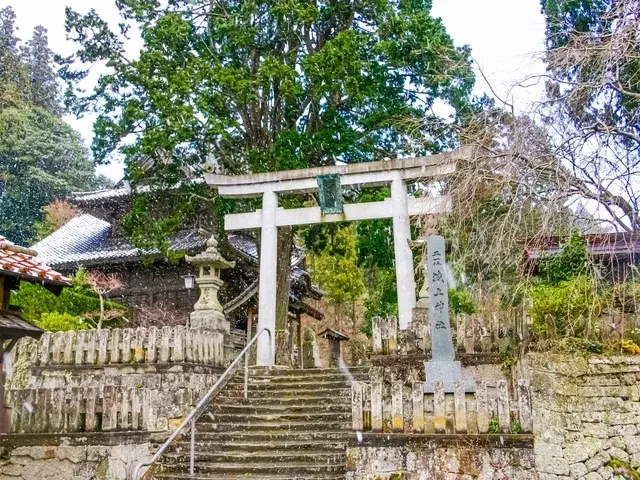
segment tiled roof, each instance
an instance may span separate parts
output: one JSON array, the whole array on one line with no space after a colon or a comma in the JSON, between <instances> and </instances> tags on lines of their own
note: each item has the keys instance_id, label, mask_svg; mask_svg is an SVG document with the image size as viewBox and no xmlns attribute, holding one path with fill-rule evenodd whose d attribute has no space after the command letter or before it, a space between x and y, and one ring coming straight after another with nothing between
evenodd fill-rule
<instances>
[{"instance_id":1,"label":"tiled roof","mask_svg":"<svg viewBox=\"0 0 640 480\"><path fill-rule=\"evenodd\" d=\"M40 242L33 246L41 255L58 268L132 260L136 260L144 256L161 254L157 249L143 250L135 248L127 238L113 236L111 224L86 213L73 219ZM191 251L204 247L206 243L206 237L194 230L177 233L171 240L170 249L174 251L184 250Z\"/></svg>"},{"instance_id":2,"label":"tiled roof","mask_svg":"<svg viewBox=\"0 0 640 480\"><path fill-rule=\"evenodd\" d=\"M611 233L589 234L583 236L586 242L587 250L590 255L628 255L640 253L640 234L634 233L619 232L617 233ZM558 253L562 250L562 241L564 240L559 237L549 237L540 239L532 239L528 241L525 247L525 258L534 260L539 258L544 255L552 255Z\"/></svg>"},{"instance_id":3,"label":"tiled roof","mask_svg":"<svg viewBox=\"0 0 640 480\"><path fill-rule=\"evenodd\" d=\"M130 188L121 187L123 188L116 188L87 192L77 192L72 194L71 201L80 203L81 202L91 202L112 199L128 197L131 193Z\"/></svg>"},{"instance_id":4,"label":"tiled roof","mask_svg":"<svg viewBox=\"0 0 640 480\"><path fill-rule=\"evenodd\" d=\"M10 311L0 310L0 333L4 338L11 337L17 337L30 336L38 339L42 334L43 330L22 319L15 313Z\"/></svg>"},{"instance_id":5,"label":"tiled roof","mask_svg":"<svg viewBox=\"0 0 640 480\"><path fill-rule=\"evenodd\" d=\"M7 274L20 277L22 279L29 281L63 285L71 285L70 280L44 263L42 257L36 257L37 252L32 250L17 246L4 237L0 235L0 274Z\"/></svg>"},{"instance_id":6,"label":"tiled roof","mask_svg":"<svg viewBox=\"0 0 640 480\"><path fill-rule=\"evenodd\" d=\"M63 264L67 263L69 258L75 255L97 250L102 243L106 241L111 230L111 225L107 222L87 214L84 214L72 219L60 228L36 244L31 247L39 252L40 257L54 265Z\"/></svg>"},{"instance_id":7,"label":"tiled roof","mask_svg":"<svg viewBox=\"0 0 640 480\"><path fill-rule=\"evenodd\" d=\"M83 265L90 265L131 260L135 261L144 256L161 254L157 249L142 250L133 246L127 238L113 236L111 224L86 213L71 220L43 240L35 244L33 248L39 251L43 257L59 268L63 267L67 268ZM174 251L184 250L191 251L200 249L206 245L207 237L194 230L189 230L175 234L171 240L170 249Z\"/></svg>"},{"instance_id":8,"label":"tiled roof","mask_svg":"<svg viewBox=\"0 0 640 480\"><path fill-rule=\"evenodd\" d=\"M69 199L73 203L100 203L111 200L118 200L130 196L132 192L131 185L126 180L122 180L113 188L94 191L78 192L74 192ZM187 184L199 184L203 182L203 178L198 177L189 179L185 182L180 182L172 187L155 188L148 185L139 185L135 188L137 193L148 193L154 191L173 190Z\"/></svg>"}]
</instances>

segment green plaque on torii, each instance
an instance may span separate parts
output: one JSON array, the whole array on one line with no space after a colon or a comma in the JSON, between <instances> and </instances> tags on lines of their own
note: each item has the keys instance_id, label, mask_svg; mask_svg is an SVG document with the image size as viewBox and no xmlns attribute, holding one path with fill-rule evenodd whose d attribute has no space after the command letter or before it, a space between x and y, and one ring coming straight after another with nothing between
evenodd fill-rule
<instances>
[{"instance_id":1,"label":"green plaque on torii","mask_svg":"<svg viewBox=\"0 0 640 480\"><path fill-rule=\"evenodd\" d=\"M317 179L319 192L319 202L322 215L331 214L340 214L344 213L342 198L342 194L340 178L339 174L318 175Z\"/></svg>"}]
</instances>

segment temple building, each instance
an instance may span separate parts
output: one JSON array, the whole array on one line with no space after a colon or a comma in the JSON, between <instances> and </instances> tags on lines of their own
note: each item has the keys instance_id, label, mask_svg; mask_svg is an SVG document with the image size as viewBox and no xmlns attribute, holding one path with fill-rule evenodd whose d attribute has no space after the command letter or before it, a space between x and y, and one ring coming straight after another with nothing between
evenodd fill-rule
<instances>
[{"instance_id":1,"label":"temple building","mask_svg":"<svg viewBox=\"0 0 640 480\"><path fill-rule=\"evenodd\" d=\"M198 297L197 286L194 281L197 269L182 258L174 264L156 249L142 250L135 247L125 235L123 221L131 206L130 189L122 182L119 187L95 192L75 193L68 201L78 209L78 215L50 235L33 246L44 260L60 271L70 275L81 268L117 274L125 287L111 294L110 299L128 306L131 311L132 326L147 326L151 320L158 325L185 325ZM224 256L235 263L234 268L223 271L224 286L220 292L220 300L239 342L244 341L244 335L238 330L246 330L247 319L255 314L257 306L259 261L256 241L249 233L229 234L226 239L220 239L220 249ZM291 318L299 320L307 315L316 320L321 320L324 314L307 304L307 299L320 299L323 293L313 284L305 267L305 255L300 249L293 248L291 286L289 309ZM205 250L209 234L193 226L177 232L170 240L170 251L193 255Z\"/></svg>"}]
</instances>

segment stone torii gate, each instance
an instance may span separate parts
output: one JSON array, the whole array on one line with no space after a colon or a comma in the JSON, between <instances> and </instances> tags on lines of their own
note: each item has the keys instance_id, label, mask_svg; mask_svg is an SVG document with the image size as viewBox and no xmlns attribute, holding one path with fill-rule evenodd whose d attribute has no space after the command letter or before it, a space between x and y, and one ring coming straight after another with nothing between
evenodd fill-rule
<instances>
[{"instance_id":1,"label":"stone torii gate","mask_svg":"<svg viewBox=\"0 0 640 480\"><path fill-rule=\"evenodd\" d=\"M247 213L225 215L225 231L261 229L258 320L258 330L265 327L275 332L276 316L277 228L285 226L392 218L400 329L406 329L412 321L412 313L416 300L416 288L411 247L410 216L444 213L452 208L448 196L415 198L408 196L407 181L430 181L454 172L457 161L469 157L469 149L463 148L446 154L372 162L255 174L233 175L205 174L206 183L217 190L222 197L248 198L262 196L262 209ZM371 187L391 185L391 197L382 201L342 205L341 186L366 186ZM321 207L286 209L278 206L278 194L306 193L320 190ZM275 335L260 337L257 348L257 365L273 365L275 357Z\"/></svg>"}]
</instances>

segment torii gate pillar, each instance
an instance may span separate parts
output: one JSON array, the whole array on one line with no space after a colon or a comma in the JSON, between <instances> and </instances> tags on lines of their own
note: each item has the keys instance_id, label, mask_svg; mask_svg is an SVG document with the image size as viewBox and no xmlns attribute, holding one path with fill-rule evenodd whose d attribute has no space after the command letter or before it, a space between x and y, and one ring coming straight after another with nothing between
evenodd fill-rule
<instances>
[{"instance_id":1,"label":"torii gate pillar","mask_svg":"<svg viewBox=\"0 0 640 480\"><path fill-rule=\"evenodd\" d=\"M393 228L395 263L398 305L399 329L406 330L412 321L412 312L416 302L416 287L413 263L413 256L410 245L411 237L408 203L407 187L399 171L397 177L391 181L391 195L393 218Z\"/></svg>"},{"instance_id":2,"label":"torii gate pillar","mask_svg":"<svg viewBox=\"0 0 640 480\"><path fill-rule=\"evenodd\" d=\"M278 205L278 197L275 191L265 191L263 195L262 222L260 252L260 272L257 333L263 328L268 328L272 335L262 335L258 340L256 361L258 365L268 366L273 365L275 356L276 303L277 297L277 235L276 216Z\"/></svg>"}]
</instances>

